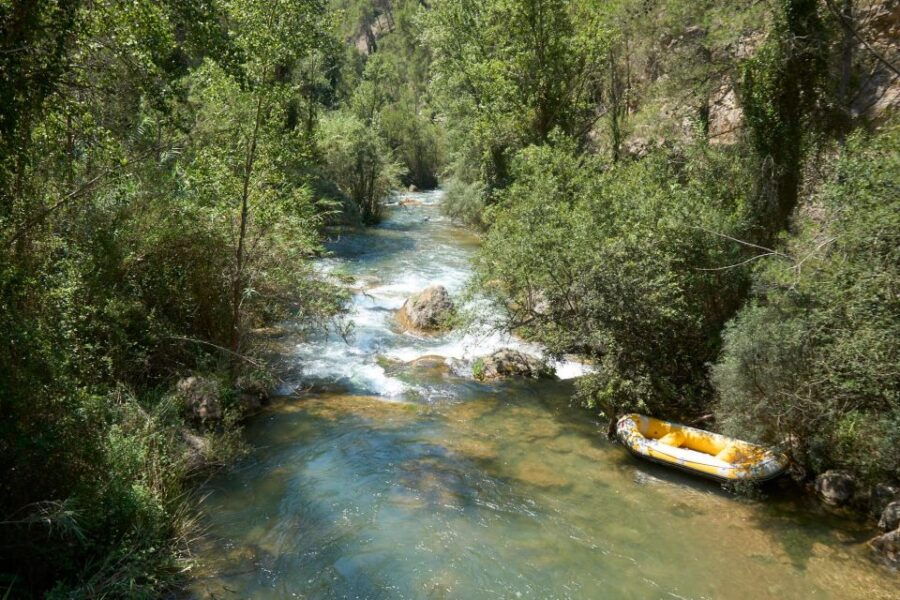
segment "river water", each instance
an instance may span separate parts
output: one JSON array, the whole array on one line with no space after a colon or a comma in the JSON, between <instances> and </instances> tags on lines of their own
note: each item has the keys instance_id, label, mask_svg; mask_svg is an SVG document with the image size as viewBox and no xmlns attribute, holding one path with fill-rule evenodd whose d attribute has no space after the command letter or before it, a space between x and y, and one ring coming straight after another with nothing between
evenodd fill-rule
<instances>
[{"instance_id":1,"label":"river water","mask_svg":"<svg viewBox=\"0 0 900 600\"><path fill-rule=\"evenodd\" d=\"M504 346L526 346L482 326L429 339L397 332L392 315L407 296L437 282L458 294L465 286L477 240L439 215L440 192L409 194L423 205L392 208L382 226L336 239L320 268L355 285L350 314L355 325L349 335L327 334L285 347L287 371L284 397L248 424L247 437L254 450L245 460L207 483L202 504L208 530L197 546L199 564L190 589L197 598L445 599L518 598L779 598L895 598L900 580L871 562L862 543L872 531L776 496L760 502L736 499L709 482L638 461L604 438L605 427L584 410L569 405L573 379L586 369L573 362L555 364L562 380L482 385L447 371L449 362L464 373L466 361Z\"/></svg>"}]
</instances>

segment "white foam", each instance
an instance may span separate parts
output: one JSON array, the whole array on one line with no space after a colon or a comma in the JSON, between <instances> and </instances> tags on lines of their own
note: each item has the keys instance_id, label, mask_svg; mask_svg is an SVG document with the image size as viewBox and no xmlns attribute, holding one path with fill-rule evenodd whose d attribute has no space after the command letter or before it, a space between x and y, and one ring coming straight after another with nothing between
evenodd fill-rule
<instances>
[{"instance_id":1,"label":"white foam","mask_svg":"<svg viewBox=\"0 0 900 600\"><path fill-rule=\"evenodd\" d=\"M561 379L572 379L584 376L594 372L594 368L590 365L574 361L564 360L562 361L553 361L552 363L556 371L557 376Z\"/></svg>"},{"instance_id":2,"label":"white foam","mask_svg":"<svg viewBox=\"0 0 900 600\"><path fill-rule=\"evenodd\" d=\"M335 341L329 344L297 344L297 354L302 366L303 379L314 382L325 382L345 385L359 392L390 397L401 396L409 390L408 386L398 379L388 376L382 367L374 363L371 353L360 348L348 347L341 349Z\"/></svg>"},{"instance_id":3,"label":"white foam","mask_svg":"<svg viewBox=\"0 0 900 600\"><path fill-rule=\"evenodd\" d=\"M318 382L345 385L355 391L395 400L413 391L425 398L453 396L447 389L411 385L391 376L375 360L380 354L390 359L408 362L425 355L441 355L451 362L469 362L503 348L512 348L544 358L543 348L490 328L487 324L497 321L489 305L483 301L470 302L464 309L477 315L477 325L436 338L397 333L393 328L393 311L400 308L408 297L431 285L443 285L456 297L463 290L470 275L468 264L469 250L447 242L439 235L432 244L426 230L408 234L416 237L414 247L392 254L387 265L376 260L368 272L354 272L357 288L369 286L351 296L347 318L353 322L352 332L346 341L334 332L298 345L296 351L304 383ZM337 279L335 273L347 268L352 271L366 264L347 261L339 257L327 257L316 262L316 270L330 279ZM581 376L590 371L590 367L573 361L551 361L561 379ZM440 191L413 194L398 192L395 199L411 195L427 206L438 204L444 194ZM396 222L403 223L420 218L421 213L403 211L395 214ZM427 209L431 223L447 220Z\"/></svg>"}]
</instances>

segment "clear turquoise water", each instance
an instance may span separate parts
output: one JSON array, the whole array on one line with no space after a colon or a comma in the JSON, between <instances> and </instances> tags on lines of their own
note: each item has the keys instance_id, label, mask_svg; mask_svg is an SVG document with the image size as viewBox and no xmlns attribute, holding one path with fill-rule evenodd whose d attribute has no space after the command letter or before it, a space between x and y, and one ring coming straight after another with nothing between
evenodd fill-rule
<instances>
[{"instance_id":1,"label":"clear turquoise water","mask_svg":"<svg viewBox=\"0 0 900 600\"><path fill-rule=\"evenodd\" d=\"M208 483L202 503L209 529L196 548L199 560L191 590L201 598L895 598L899 579L870 562L862 542L873 532L774 496L764 501L737 500L714 484L639 461L603 438L602 427L587 412L568 405L572 381L480 385L448 373L439 360L419 368L402 362L433 354L463 362L503 345L522 345L486 329L422 339L395 331L392 314L407 295L435 282L458 292L465 283L475 240L442 219L434 205L394 209L382 227L336 241L321 268L356 277L360 290L353 302L354 331L348 342L333 334L295 345L285 358L296 367L285 393L300 385L315 391L285 397L249 424L247 436L254 449L248 458ZM584 372L576 363L557 365L565 377ZM439 192L414 196L432 205L440 199Z\"/></svg>"}]
</instances>

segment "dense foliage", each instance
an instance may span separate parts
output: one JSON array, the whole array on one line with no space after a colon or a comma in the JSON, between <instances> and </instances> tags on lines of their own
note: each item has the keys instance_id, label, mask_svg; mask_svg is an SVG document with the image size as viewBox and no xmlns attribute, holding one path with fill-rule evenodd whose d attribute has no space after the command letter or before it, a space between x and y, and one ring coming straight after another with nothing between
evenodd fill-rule
<instances>
[{"instance_id":1,"label":"dense foliage","mask_svg":"<svg viewBox=\"0 0 900 600\"><path fill-rule=\"evenodd\" d=\"M222 461L239 446L240 390L265 378L256 331L285 319L306 328L341 311L341 296L308 266L330 224L378 222L383 198L398 186L447 187L446 214L485 233L475 284L502 309L506 328L542 342L555 354L579 353L597 366L579 385L580 398L610 419L630 409L707 424L745 438L784 444L810 472L842 467L873 483L900 479L898 371L898 130L888 91L897 87L898 52L879 0L562 0L98 0L1 0L0 22L0 595L65 597L154 597L178 576L180 547L192 523L187 498L199 443L206 463ZM215 423L193 415L175 382L198 373L225 410Z\"/></svg>"},{"instance_id":2,"label":"dense foliage","mask_svg":"<svg viewBox=\"0 0 900 600\"><path fill-rule=\"evenodd\" d=\"M900 129L896 125L878 136L853 135L841 156L828 162L830 175L798 217L794 234L781 245L779 253L765 258L754 272L754 294L747 306L727 328L722 357L714 369L714 380L719 391L718 413L725 428L775 444L788 438L797 459L820 471L829 468L846 468L875 482L900 478L900 381L898 345L900 334L900 212L897 205L900 192Z\"/></svg>"},{"instance_id":3,"label":"dense foliage","mask_svg":"<svg viewBox=\"0 0 900 600\"><path fill-rule=\"evenodd\" d=\"M601 162L590 156L578 156L566 145L530 147L518 155L513 168L515 182L505 190L499 205L488 213L492 223L477 266L483 285L506 303L510 328L519 328L557 353L580 352L597 361L597 372L579 382L587 403L613 415L625 410L694 414L701 410L709 392L706 380L697 376L718 353L718 332L739 304L747 279L741 271L716 268L740 260L739 248L714 232L732 232L739 228L746 186L731 157L703 151L678 159L662 154L604 170Z\"/></svg>"},{"instance_id":4,"label":"dense foliage","mask_svg":"<svg viewBox=\"0 0 900 600\"><path fill-rule=\"evenodd\" d=\"M580 143L586 142L596 118L595 100L603 95L602 66L608 58L611 34L603 20L602 2L535 1L521 2L485 2L465 0L436 2L426 19L425 39L435 52L432 85L446 121L452 149L451 182L446 203L448 213L474 223L480 216L463 208L468 206L475 211L512 180L511 161L516 152L529 145L545 143L557 129ZM484 184L477 187L470 186L475 180Z\"/></svg>"},{"instance_id":5,"label":"dense foliage","mask_svg":"<svg viewBox=\"0 0 900 600\"><path fill-rule=\"evenodd\" d=\"M631 409L711 425L741 437L786 445L809 473L843 467L872 482L897 480L897 257L892 236L898 211L896 137L890 107L871 110L883 96L866 81L896 81L897 48L885 42L879 3L782 0L767 3L741 2L502 0L472 2L438 1L427 18L426 37L434 52L432 87L436 102L446 116L451 159L446 214L485 230L485 242L477 262L478 288L496 301L510 329L542 342L558 354L574 352L590 357L597 370L579 382L581 398L611 419Z\"/></svg>"},{"instance_id":6,"label":"dense foliage","mask_svg":"<svg viewBox=\"0 0 900 600\"><path fill-rule=\"evenodd\" d=\"M405 186L413 185L423 189L436 187L445 161L444 132L434 109L428 84L431 59L430 47L421 41L422 20L427 11L426 4L417 0L399 0L376 2L369 0L333 0L333 4L341 18L341 32L350 43L340 76L344 84L345 105L379 137L389 150L380 149L381 160L387 163L396 162L403 166L397 174Z\"/></svg>"},{"instance_id":7,"label":"dense foliage","mask_svg":"<svg viewBox=\"0 0 900 600\"><path fill-rule=\"evenodd\" d=\"M233 390L238 380L256 377L252 328L290 317L306 322L338 310L340 300L309 270L307 258L318 251L320 225L327 215L307 182L316 165L314 141L302 120L291 118L296 105L313 101L303 93L301 61L330 43L324 4L238 0L220 3L196 2L6 2L0 5L0 37L2 41L3 143L0 158L0 443L0 586L14 597L51 590L51 596L153 596L179 569L174 551L190 523L184 482L191 468L185 434L191 416L171 384L191 372L210 373L226 412L219 423L197 423L208 461L220 461L234 444L230 426L240 414Z\"/></svg>"}]
</instances>

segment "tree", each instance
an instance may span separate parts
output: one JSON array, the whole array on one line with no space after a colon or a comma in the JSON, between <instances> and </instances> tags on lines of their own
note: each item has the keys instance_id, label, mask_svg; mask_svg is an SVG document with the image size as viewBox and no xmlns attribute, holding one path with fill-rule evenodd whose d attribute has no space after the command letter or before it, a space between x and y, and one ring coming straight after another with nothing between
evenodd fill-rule
<instances>
[{"instance_id":1,"label":"tree","mask_svg":"<svg viewBox=\"0 0 900 600\"><path fill-rule=\"evenodd\" d=\"M510 183L510 160L515 151L528 145L545 143L553 130L559 130L581 142L585 140L598 116L595 102L607 58L610 34L597 3L572 2L565 0L493 0L489 2L462 1L436 2L428 15L424 40L434 49L433 90L447 121L450 143L453 150L454 176L468 182L483 181L488 197Z\"/></svg>"},{"instance_id":2,"label":"tree","mask_svg":"<svg viewBox=\"0 0 900 600\"><path fill-rule=\"evenodd\" d=\"M368 123L350 111L336 111L322 120L319 145L324 169L327 176L349 200L358 220L366 224L376 223L381 218L381 201L398 185L402 167L394 161L391 152L379 130L377 118Z\"/></svg>"},{"instance_id":3,"label":"tree","mask_svg":"<svg viewBox=\"0 0 900 600\"><path fill-rule=\"evenodd\" d=\"M553 145L527 147L514 162L515 182L503 192L501 202L487 213L492 223L476 261L478 287L493 299L506 318L503 326L542 343L556 355L575 351L596 361L597 371L579 382L580 395L587 405L597 408L610 420L631 409L683 419L699 416L710 400L711 390L705 378L706 364L718 355L720 329L739 307L746 287L746 270L719 267L740 263L740 250L713 232L732 232L740 227L746 177L729 153L696 149L683 164L661 152L638 162L622 162L606 170L596 157L578 154L572 141L559 140Z\"/></svg>"},{"instance_id":4,"label":"tree","mask_svg":"<svg viewBox=\"0 0 900 600\"><path fill-rule=\"evenodd\" d=\"M758 196L756 214L758 220L757 239L764 244L770 242L777 233L787 227L790 214L797 205L804 154L810 143L808 125L815 116L823 77L826 71L826 48L825 30L819 15L817 0L781 0L776 4L775 26L766 42L742 68L741 97L750 141L764 173Z\"/></svg>"},{"instance_id":5,"label":"tree","mask_svg":"<svg viewBox=\"0 0 900 600\"><path fill-rule=\"evenodd\" d=\"M282 161L288 151L297 151L298 131L284 132L290 94L296 93L296 84L291 80L290 70L315 47L322 28L325 4L321 1L299 3L286 1L234 0L226 5L236 31L236 41L243 54L243 82L231 81L224 72L207 72L201 92L220 121L215 126L227 132L217 140L206 139L206 147L224 150L225 164L211 157L214 167L203 166L212 184L234 200L235 206L234 261L232 273L230 350L235 357L240 356L245 329L243 304L252 288L252 277L248 269L254 258L250 255L269 229L279 224L279 219L294 211L303 216L303 204L310 200L285 177ZM232 363L235 370L242 364L236 357ZM255 237L249 231L255 226L259 229ZM255 219L255 210L261 218Z\"/></svg>"}]
</instances>

